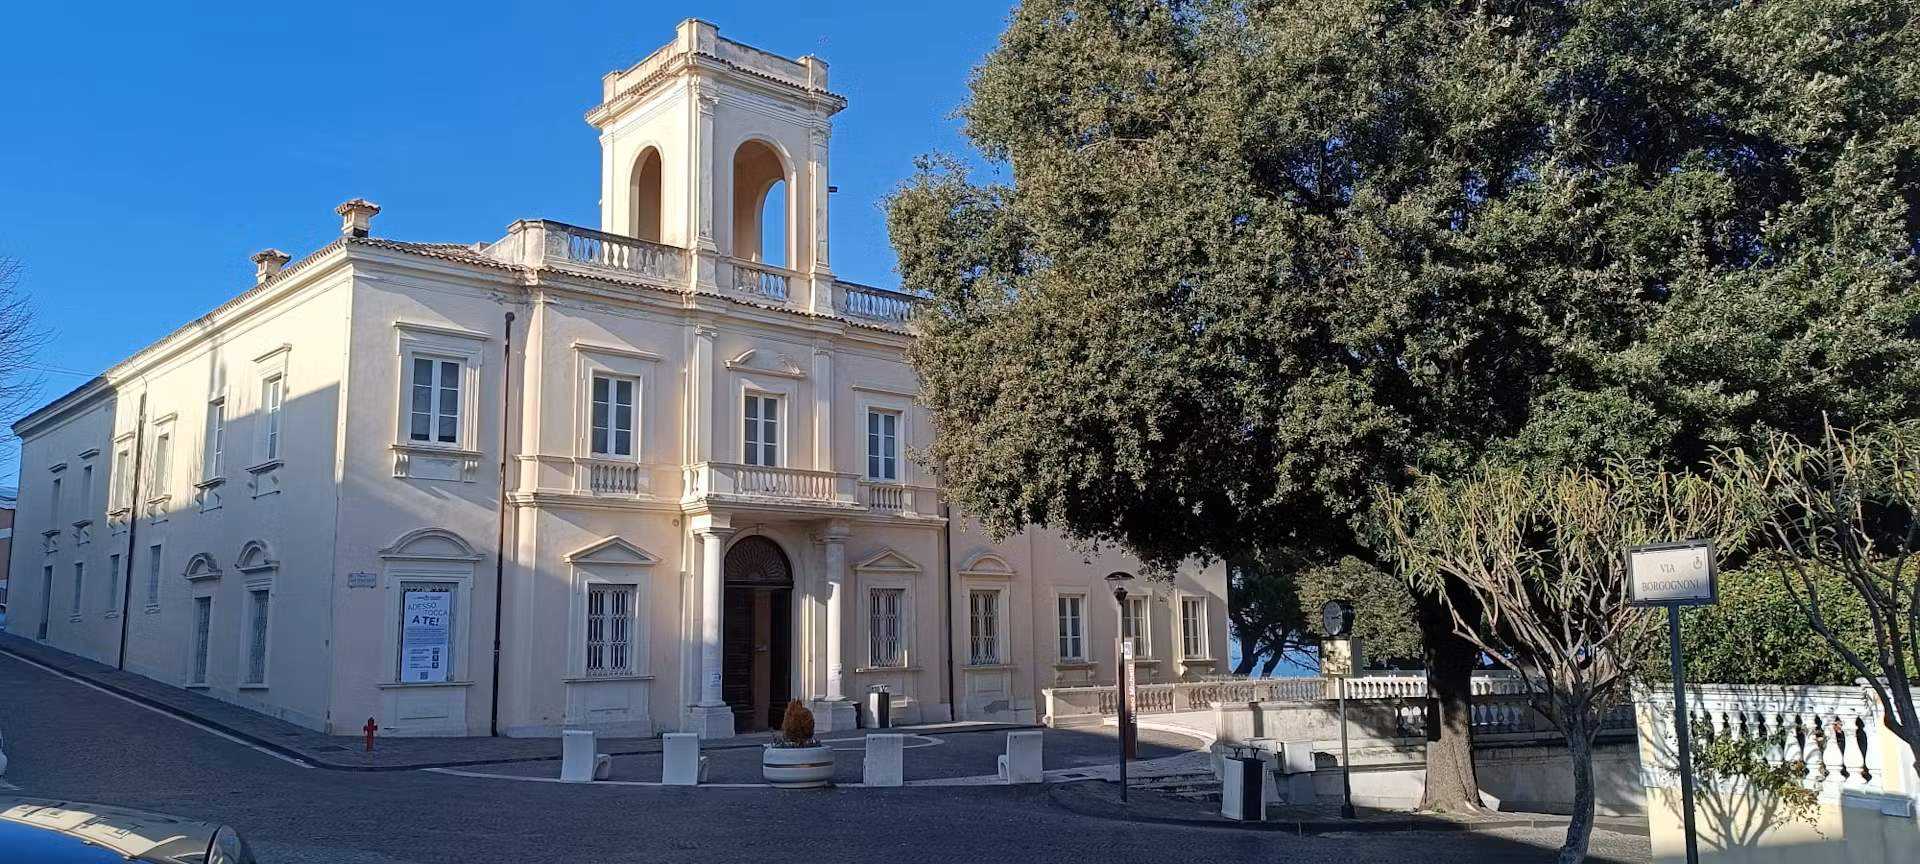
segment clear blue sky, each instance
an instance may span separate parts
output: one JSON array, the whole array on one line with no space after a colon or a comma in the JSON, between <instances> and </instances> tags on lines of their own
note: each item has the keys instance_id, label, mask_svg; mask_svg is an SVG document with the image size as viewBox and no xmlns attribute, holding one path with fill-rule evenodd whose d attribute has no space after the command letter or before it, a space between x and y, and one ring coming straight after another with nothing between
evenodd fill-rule
<instances>
[{"instance_id":1,"label":"clear blue sky","mask_svg":"<svg viewBox=\"0 0 1920 864\"><path fill-rule=\"evenodd\" d=\"M834 88L851 103L836 119L832 156L834 267L844 279L897 285L878 201L908 173L916 153L965 148L953 112L964 101L968 76L1001 31L1011 2L879 3L644 2L150 3L23 3L10 8L0 48L0 253L20 260L39 318L54 337L42 353L43 398L51 398L251 285L252 252L274 246L299 257L337 235L336 203L358 194L383 205L374 234L406 240L467 242L496 239L513 219L535 216L596 225L599 160L595 131L581 118L598 99L601 74L628 66L671 39L676 22L691 16L713 21L724 36L787 56L815 53L830 62Z\"/></svg>"}]
</instances>

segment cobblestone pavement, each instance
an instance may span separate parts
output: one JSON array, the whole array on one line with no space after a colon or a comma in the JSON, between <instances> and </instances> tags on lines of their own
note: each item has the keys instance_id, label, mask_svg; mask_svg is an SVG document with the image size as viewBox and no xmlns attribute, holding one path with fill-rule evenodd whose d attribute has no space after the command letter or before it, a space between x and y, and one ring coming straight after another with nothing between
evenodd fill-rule
<instances>
[{"instance_id":1,"label":"cobblestone pavement","mask_svg":"<svg viewBox=\"0 0 1920 864\"><path fill-rule=\"evenodd\" d=\"M232 824L250 838L264 861L393 864L397 862L739 862L822 856L842 861L1098 861L1105 864L1193 859L1214 862L1419 862L1423 864L1494 864L1550 861L1561 832L1548 828L1314 836L1124 821L1076 812L1055 800L1050 787L973 786L787 791L758 788L697 789L517 782L423 771L353 772L310 768L236 737L213 733L0 653L0 726L10 763L1 792L107 803ZM1596 836L1593 861L1647 862L1646 838L1602 831Z\"/></svg>"}]
</instances>

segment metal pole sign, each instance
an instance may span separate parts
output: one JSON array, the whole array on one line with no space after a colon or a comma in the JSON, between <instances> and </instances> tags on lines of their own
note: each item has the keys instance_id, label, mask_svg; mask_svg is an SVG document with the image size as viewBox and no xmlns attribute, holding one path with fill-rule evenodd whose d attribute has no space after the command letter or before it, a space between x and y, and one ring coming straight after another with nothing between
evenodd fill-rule
<instances>
[{"instance_id":1,"label":"metal pole sign","mask_svg":"<svg viewBox=\"0 0 1920 864\"><path fill-rule=\"evenodd\" d=\"M1352 802L1350 763L1346 709L1346 689L1347 677L1355 673L1355 650L1351 634L1356 615L1352 602L1344 599L1334 599L1324 603L1321 611L1323 628L1328 638L1321 643L1320 670L1323 677L1332 677L1336 680L1341 741L1342 797L1341 814L1343 818L1355 818L1356 812Z\"/></svg>"},{"instance_id":2,"label":"metal pole sign","mask_svg":"<svg viewBox=\"0 0 1920 864\"><path fill-rule=\"evenodd\" d=\"M1133 645L1131 640L1122 635L1117 641L1117 665L1116 674L1118 703L1117 710L1117 730L1120 740L1119 780L1120 790L1120 802L1127 803L1127 760L1134 754L1130 745L1129 731L1131 726L1134 703L1137 693L1134 683Z\"/></svg>"},{"instance_id":3,"label":"metal pole sign","mask_svg":"<svg viewBox=\"0 0 1920 864\"><path fill-rule=\"evenodd\" d=\"M1336 684L1341 746L1342 795L1341 816L1348 819L1355 818L1356 814L1352 801L1346 703L1347 679L1354 671L1352 663L1353 657L1352 641L1344 638L1324 639L1321 644L1321 672L1323 677L1333 678Z\"/></svg>"},{"instance_id":4,"label":"metal pole sign","mask_svg":"<svg viewBox=\"0 0 1920 864\"><path fill-rule=\"evenodd\" d=\"M1128 759L1137 759L1137 716L1138 694L1138 672L1134 649L1134 641L1128 638L1122 646L1122 663L1124 678L1124 707L1126 722L1123 730L1125 753Z\"/></svg>"},{"instance_id":5,"label":"metal pole sign","mask_svg":"<svg viewBox=\"0 0 1920 864\"><path fill-rule=\"evenodd\" d=\"M1707 539L1640 546L1627 549L1629 603L1639 607L1665 606L1668 613L1670 659L1675 701L1674 727L1678 741L1678 771L1681 783L1686 857L1688 864L1698 864L1690 735L1684 685L1685 667L1681 641L1680 607L1692 605L1711 605L1717 603L1717 574L1714 547Z\"/></svg>"}]
</instances>

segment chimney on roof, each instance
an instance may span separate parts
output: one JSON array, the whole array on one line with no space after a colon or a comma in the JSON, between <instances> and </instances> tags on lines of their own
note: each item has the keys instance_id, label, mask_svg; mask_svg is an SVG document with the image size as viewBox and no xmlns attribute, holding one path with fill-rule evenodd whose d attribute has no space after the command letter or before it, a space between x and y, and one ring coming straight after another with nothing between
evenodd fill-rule
<instances>
[{"instance_id":1,"label":"chimney on roof","mask_svg":"<svg viewBox=\"0 0 1920 864\"><path fill-rule=\"evenodd\" d=\"M356 197L343 203L336 208L336 213L343 217L341 232L343 236L358 237L369 237L371 218L380 212L380 206L363 198Z\"/></svg>"},{"instance_id":2,"label":"chimney on roof","mask_svg":"<svg viewBox=\"0 0 1920 864\"><path fill-rule=\"evenodd\" d=\"M256 264L256 284L262 284L278 273L291 258L288 254L277 249L269 248L258 252L251 256L251 260Z\"/></svg>"}]
</instances>

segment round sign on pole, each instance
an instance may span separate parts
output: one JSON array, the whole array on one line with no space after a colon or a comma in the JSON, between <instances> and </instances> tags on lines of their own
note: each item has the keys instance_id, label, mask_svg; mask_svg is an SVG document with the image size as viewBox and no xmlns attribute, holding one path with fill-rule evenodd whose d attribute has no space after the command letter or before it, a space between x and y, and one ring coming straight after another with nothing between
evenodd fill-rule
<instances>
[{"instance_id":1,"label":"round sign on pole","mask_svg":"<svg viewBox=\"0 0 1920 864\"><path fill-rule=\"evenodd\" d=\"M1329 637L1338 638L1348 635L1355 619L1354 605L1348 600L1340 599L1326 601L1321 610L1321 615L1324 634Z\"/></svg>"}]
</instances>

